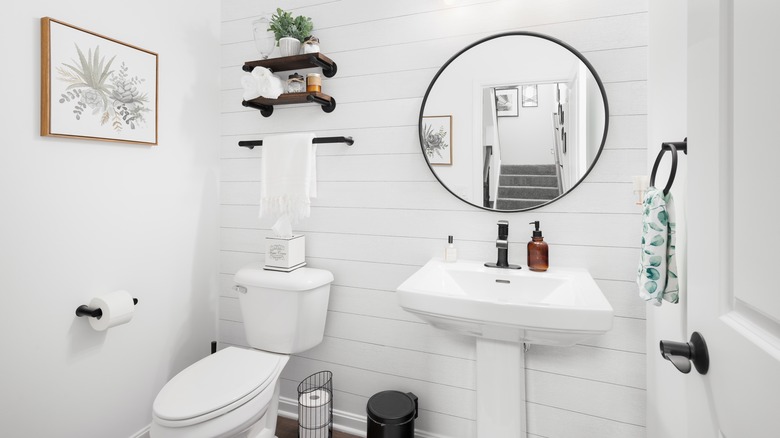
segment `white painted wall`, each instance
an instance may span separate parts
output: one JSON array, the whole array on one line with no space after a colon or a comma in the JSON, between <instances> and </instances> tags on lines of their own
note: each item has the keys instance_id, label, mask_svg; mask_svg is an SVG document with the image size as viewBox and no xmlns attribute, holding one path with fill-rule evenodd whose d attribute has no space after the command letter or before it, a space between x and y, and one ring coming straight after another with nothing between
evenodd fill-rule
<instances>
[{"instance_id":1,"label":"white painted wall","mask_svg":"<svg viewBox=\"0 0 780 438\"><path fill-rule=\"evenodd\" d=\"M676 177L671 191L674 198L677 215L677 227L678 273L680 277L680 303L676 305L665 303L660 307L648 306L647 315L647 343L648 347L647 366L648 395L647 434L648 438L684 438L690 436L687 423L686 382L690 377L679 373L672 364L662 358L658 352L659 340L687 341L687 292L685 199L687 178L687 156L679 154L679 163ZM687 136L687 3L674 0L653 1L649 12L650 42L648 56L648 164L644 174L650 175L653 164L660 150L660 143L667 141L680 141ZM670 170L671 154L667 152L659 168L656 185L663 188L666 184Z\"/></svg>"},{"instance_id":2,"label":"white painted wall","mask_svg":"<svg viewBox=\"0 0 780 438\"><path fill-rule=\"evenodd\" d=\"M501 143L504 147L503 164L555 164L555 157L552 152L554 147L554 132L552 114L557 112L556 91L556 83L538 84L538 107L519 107L519 117L498 117L498 127Z\"/></svg>"},{"instance_id":3,"label":"white painted wall","mask_svg":"<svg viewBox=\"0 0 780 438\"><path fill-rule=\"evenodd\" d=\"M312 17L324 51L338 63L338 76L323 80L323 91L336 97L339 106L330 115L313 106L279 107L270 119L242 107L239 81L242 62L256 58L249 23L262 12L277 7L277 2L253 0L222 0L222 131L220 339L224 344L246 345L237 300L230 288L233 274L246 263L264 261L262 240L269 232L271 221L257 219L262 148L239 149L236 142L282 132L314 131L319 135L352 135L356 145L321 145L318 149L319 196L313 203L312 216L295 228L307 234L307 260L311 266L330 269L335 276L323 345L294 357L282 375L283 408L294 413L295 386L311 372L328 369L334 372L336 420L338 425L362 428L367 398L379 390L392 389L415 392L421 399L417 430L454 438L475 436L474 340L438 331L399 309L394 289L432 256L442 255L448 233L454 235L460 258L487 260L495 259L496 220L510 220L510 262L523 263L532 220L541 220L553 265L588 267L617 312L613 331L571 348L533 347L527 356L528 412L530 436L556 438L636 438L645 436L645 333L644 304L636 297L635 277L640 219L632 192L631 176L646 172L646 108L647 0L625 0L524 2L465 0L448 6L444 1L401 0L393 2L298 0L284 3L286 8ZM432 176L420 152L417 130L420 103L430 80L447 59L467 44L490 34L520 28L550 34L568 42L588 57L604 81L610 102L610 135L600 160L586 180L562 200L529 213L499 214L478 210L452 197Z\"/></svg>"},{"instance_id":4,"label":"white painted wall","mask_svg":"<svg viewBox=\"0 0 780 438\"><path fill-rule=\"evenodd\" d=\"M4 309L0 324L4 360L0 377L0 436L130 437L151 423L151 403L162 385L178 371L209 353L209 341L215 338L217 241L218 163L216 146L218 141L218 4L204 1L195 9L186 1L158 2L141 0L118 7L99 1L45 1L8 3L4 6L0 33L5 61L0 69L2 137L0 152L0 281ZM159 147L39 137L40 75L40 17L49 16L159 53ZM126 289L141 300L131 323L96 333L85 319L74 316L75 307L114 289Z\"/></svg>"}]
</instances>

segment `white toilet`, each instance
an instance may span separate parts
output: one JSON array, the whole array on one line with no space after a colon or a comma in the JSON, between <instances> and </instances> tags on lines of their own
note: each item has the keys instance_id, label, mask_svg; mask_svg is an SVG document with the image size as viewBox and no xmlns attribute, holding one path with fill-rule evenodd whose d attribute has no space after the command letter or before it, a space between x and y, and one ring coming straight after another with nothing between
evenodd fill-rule
<instances>
[{"instance_id":1,"label":"white toilet","mask_svg":"<svg viewBox=\"0 0 780 438\"><path fill-rule=\"evenodd\" d=\"M180 372L163 387L153 403L153 421L150 433L152 438L204 438L227 437L270 438L275 436L279 391L279 376L289 359L289 355L312 348L322 341L329 297L330 285L334 276L328 271L303 267L289 273L267 271L255 266L242 268L234 277L248 343L253 349L228 347L199 361Z\"/></svg>"}]
</instances>

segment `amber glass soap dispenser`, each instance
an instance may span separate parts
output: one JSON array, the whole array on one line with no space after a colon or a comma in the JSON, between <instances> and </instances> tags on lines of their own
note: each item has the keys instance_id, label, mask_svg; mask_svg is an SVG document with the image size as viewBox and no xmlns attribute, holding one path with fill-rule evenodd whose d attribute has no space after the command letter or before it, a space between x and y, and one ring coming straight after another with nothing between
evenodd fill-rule
<instances>
[{"instance_id":1,"label":"amber glass soap dispenser","mask_svg":"<svg viewBox=\"0 0 780 438\"><path fill-rule=\"evenodd\" d=\"M548 244L543 239L539 221L535 221L530 223L535 225L535 230L533 231L532 240L527 243L527 263L530 270L535 271L546 271L548 268Z\"/></svg>"}]
</instances>

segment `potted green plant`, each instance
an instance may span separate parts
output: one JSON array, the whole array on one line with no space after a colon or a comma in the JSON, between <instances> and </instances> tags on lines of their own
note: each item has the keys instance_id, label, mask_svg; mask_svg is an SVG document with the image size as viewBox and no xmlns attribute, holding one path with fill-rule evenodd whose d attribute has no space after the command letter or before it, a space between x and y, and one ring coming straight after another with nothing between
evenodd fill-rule
<instances>
[{"instance_id":1,"label":"potted green plant","mask_svg":"<svg viewBox=\"0 0 780 438\"><path fill-rule=\"evenodd\" d=\"M310 17L300 16L295 17L289 12L277 8L276 12L271 18L268 30L273 32L280 49L281 56L290 56L298 54L302 43L306 37L310 35L313 28L313 24Z\"/></svg>"}]
</instances>

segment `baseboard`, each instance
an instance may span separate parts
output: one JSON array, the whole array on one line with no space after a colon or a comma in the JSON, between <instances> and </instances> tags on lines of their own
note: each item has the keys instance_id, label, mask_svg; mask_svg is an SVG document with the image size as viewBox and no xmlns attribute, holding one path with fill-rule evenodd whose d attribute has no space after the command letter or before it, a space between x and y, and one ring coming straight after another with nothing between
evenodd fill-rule
<instances>
[{"instance_id":1,"label":"baseboard","mask_svg":"<svg viewBox=\"0 0 780 438\"><path fill-rule=\"evenodd\" d=\"M358 416L351 413L333 409L333 429L356 436L361 437L366 437L366 418L363 416ZM297 400L280 396L279 403L278 414L283 417L297 420L298 416L298 405Z\"/></svg>"},{"instance_id":2,"label":"baseboard","mask_svg":"<svg viewBox=\"0 0 780 438\"><path fill-rule=\"evenodd\" d=\"M131 436L130 438L150 438L150 432L151 424L146 426Z\"/></svg>"},{"instance_id":3,"label":"baseboard","mask_svg":"<svg viewBox=\"0 0 780 438\"><path fill-rule=\"evenodd\" d=\"M359 437L366 437L367 423L365 414L358 415L348 412L333 409L333 429L342 432ZM297 420L298 416L298 407L297 400L280 396L278 414L283 417ZM446 436L423 431L415 428L415 438L448 438Z\"/></svg>"},{"instance_id":4,"label":"baseboard","mask_svg":"<svg viewBox=\"0 0 780 438\"><path fill-rule=\"evenodd\" d=\"M366 432L367 428L365 415L358 415L344 411L334 410L333 413L334 422L333 427L335 430L359 437L366 437ZM284 397L279 397L279 405L278 414L283 417L297 420L298 414L298 409L297 400ZM431 433L417 429L415 429L415 438L449 438L442 435ZM151 424L146 426L128 438L150 438Z\"/></svg>"}]
</instances>

